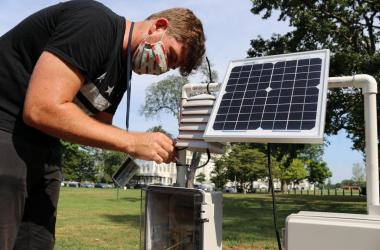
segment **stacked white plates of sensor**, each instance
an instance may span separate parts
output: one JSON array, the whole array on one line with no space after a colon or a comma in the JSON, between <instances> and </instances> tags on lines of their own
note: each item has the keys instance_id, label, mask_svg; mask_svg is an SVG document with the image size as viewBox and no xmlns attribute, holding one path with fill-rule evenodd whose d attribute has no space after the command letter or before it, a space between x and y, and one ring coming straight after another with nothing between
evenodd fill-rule
<instances>
[{"instance_id":1,"label":"stacked white plates of sensor","mask_svg":"<svg viewBox=\"0 0 380 250\"><path fill-rule=\"evenodd\" d=\"M213 142L208 142L204 141L203 136L216 98L212 95L206 94L201 94L188 98L182 109L179 132L178 138L176 146L179 148L185 148L190 151L197 152L206 152L207 148L211 153L220 154L224 154L224 144Z\"/></svg>"}]
</instances>

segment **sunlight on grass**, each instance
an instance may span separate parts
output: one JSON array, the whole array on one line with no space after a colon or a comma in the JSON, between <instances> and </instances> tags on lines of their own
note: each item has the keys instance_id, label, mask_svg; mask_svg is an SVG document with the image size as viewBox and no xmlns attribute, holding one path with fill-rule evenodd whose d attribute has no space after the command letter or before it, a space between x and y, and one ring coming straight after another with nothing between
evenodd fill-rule
<instances>
[{"instance_id":1,"label":"sunlight on grass","mask_svg":"<svg viewBox=\"0 0 380 250\"><path fill-rule=\"evenodd\" d=\"M78 249L83 250L118 249L135 250L139 249L140 207L141 190L119 190L119 200L116 199L118 192L114 189L100 189L62 188L59 202L56 235L57 240L55 249ZM223 205L223 250L269 250L276 249L272 217L271 198L269 194L225 194ZM365 213L366 204L365 198L356 196L323 196L277 195L277 204L280 228L284 227L285 219L289 214L302 210L334 212Z\"/></svg>"}]
</instances>

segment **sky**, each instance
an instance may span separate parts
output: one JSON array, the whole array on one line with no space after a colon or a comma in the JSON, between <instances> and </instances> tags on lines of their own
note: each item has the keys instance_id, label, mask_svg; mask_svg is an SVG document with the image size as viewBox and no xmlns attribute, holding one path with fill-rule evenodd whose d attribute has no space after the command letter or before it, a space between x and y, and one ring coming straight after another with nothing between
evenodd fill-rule
<instances>
[{"instance_id":1,"label":"sky","mask_svg":"<svg viewBox=\"0 0 380 250\"><path fill-rule=\"evenodd\" d=\"M176 0L126 0L122 1L111 0L101 1L116 13L134 21L141 21L154 12L173 7L184 7L189 8L202 20L206 36L206 53L213 65L219 76L219 82L223 81L228 65L231 60L246 58L250 44L250 40L260 36L268 38L274 33L282 34L292 29L286 22L278 22L275 17L268 20L264 20L250 12L252 5L250 0ZM173 135L178 135L178 126L175 118L163 113L158 119L145 120L140 111L145 99L145 90L151 83L159 81L171 74L178 74L175 70L159 76L140 76L133 73L131 100L130 131L145 131L153 126L160 125ZM341 132L336 136L328 137L329 145L325 147L325 153L323 157L333 174L331 181L335 183L352 177L352 164L357 163L364 164L361 152L351 150L352 142L346 138L345 132ZM43 8L62 1L50 0L0 0L0 35L4 34L27 16ZM125 128L126 102L123 98L114 117L113 124L118 127Z\"/></svg>"}]
</instances>

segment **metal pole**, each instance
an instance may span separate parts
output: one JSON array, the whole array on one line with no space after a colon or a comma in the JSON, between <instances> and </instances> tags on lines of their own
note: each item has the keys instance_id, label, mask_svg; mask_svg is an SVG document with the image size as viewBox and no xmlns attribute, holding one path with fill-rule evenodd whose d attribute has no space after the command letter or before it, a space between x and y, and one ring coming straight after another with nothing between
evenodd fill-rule
<instances>
[{"instance_id":1,"label":"metal pole","mask_svg":"<svg viewBox=\"0 0 380 250\"><path fill-rule=\"evenodd\" d=\"M186 177L187 173L186 168L185 166L178 166L177 164L176 168L177 172L176 182L176 186L182 187L186 187ZM182 163L186 164L186 150L182 150L178 152L179 157L179 161Z\"/></svg>"}]
</instances>

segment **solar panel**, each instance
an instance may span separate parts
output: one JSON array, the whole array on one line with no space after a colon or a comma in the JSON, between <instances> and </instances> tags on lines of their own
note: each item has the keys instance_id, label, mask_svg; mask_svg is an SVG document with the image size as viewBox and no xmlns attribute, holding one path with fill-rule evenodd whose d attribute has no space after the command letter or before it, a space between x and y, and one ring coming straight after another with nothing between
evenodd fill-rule
<instances>
[{"instance_id":1,"label":"solar panel","mask_svg":"<svg viewBox=\"0 0 380 250\"><path fill-rule=\"evenodd\" d=\"M226 76L214 107L204 135L205 139L211 141L239 141L293 143L322 143L323 135L329 62L329 50L319 50L306 52L280 55L232 61L229 65Z\"/></svg>"}]
</instances>

